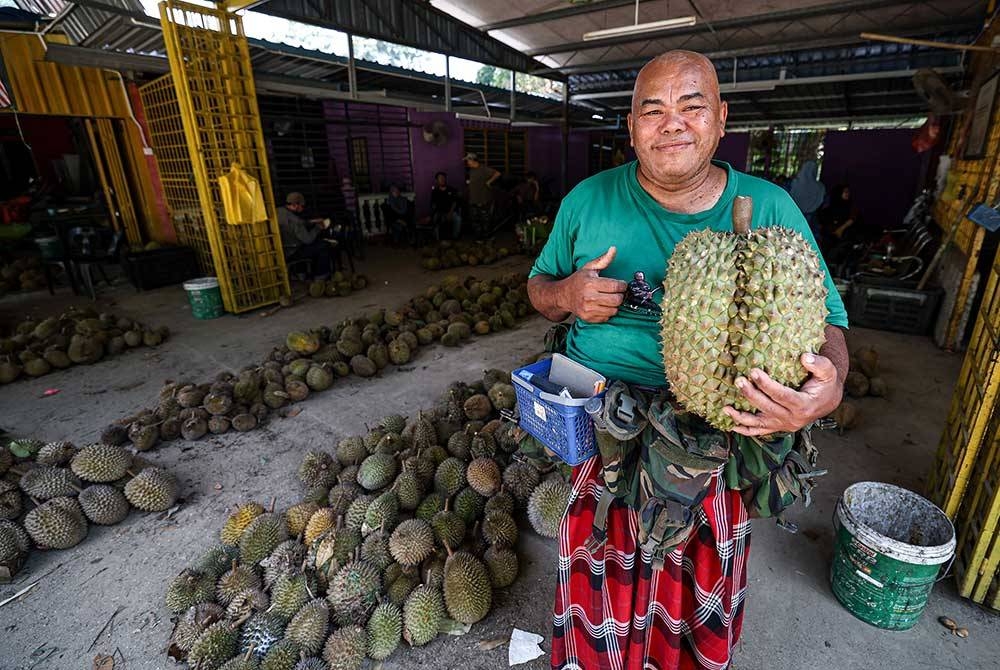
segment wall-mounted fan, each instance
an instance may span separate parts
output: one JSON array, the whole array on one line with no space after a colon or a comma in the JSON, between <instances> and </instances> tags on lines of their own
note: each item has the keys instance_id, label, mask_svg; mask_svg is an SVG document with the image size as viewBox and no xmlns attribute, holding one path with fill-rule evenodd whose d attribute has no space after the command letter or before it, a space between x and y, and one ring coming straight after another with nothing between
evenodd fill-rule
<instances>
[{"instance_id":1,"label":"wall-mounted fan","mask_svg":"<svg viewBox=\"0 0 1000 670\"><path fill-rule=\"evenodd\" d=\"M441 121L434 121L423 126L422 131L422 135L425 142L434 146L443 146L449 141L449 133L447 124Z\"/></svg>"},{"instance_id":2,"label":"wall-mounted fan","mask_svg":"<svg viewBox=\"0 0 1000 670\"><path fill-rule=\"evenodd\" d=\"M966 95L950 88L947 82L940 73L932 69L925 68L917 71L912 78L913 85L920 96L927 102L930 109L934 114L945 115L961 112L965 107L968 99Z\"/></svg>"}]
</instances>

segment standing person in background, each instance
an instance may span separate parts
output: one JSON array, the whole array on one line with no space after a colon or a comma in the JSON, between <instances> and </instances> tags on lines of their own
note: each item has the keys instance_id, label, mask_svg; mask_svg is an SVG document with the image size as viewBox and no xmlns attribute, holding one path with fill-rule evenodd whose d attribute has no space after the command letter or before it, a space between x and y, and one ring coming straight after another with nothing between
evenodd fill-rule
<instances>
[{"instance_id":1,"label":"standing person in background","mask_svg":"<svg viewBox=\"0 0 1000 670\"><path fill-rule=\"evenodd\" d=\"M492 186L501 175L498 171L479 162L477 154L469 152L463 158L468 171L468 200L470 207L470 217L475 227L481 229L489 222L491 215L491 208L494 198Z\"/></svg>"},{"instance_id":2,"label":"standing person in background","mask_svg":"<svg viewBox=\"0 0 1000 670\"><path fill-rule=\"evenodd\" d=\"M531 216L538 212L540 203L540 186L536 174L532 171L528 171L525 176L525 181L517 185L513 192L515 198L522 215L527 216Z\"/></svg>"},{"instance_id":3,"label":"standing person in background","mask_svg":"<svg viewBox=\"0 0 1000 670\"><path fill-rule=\"evenodd\" d=\"M818 167L815 161L809 160L804 162L796 175L791 181L789 188L789 192L793 200L803 214L815 237L819 238L819 224L817 215L825 199L825 189L822 183L817 180Z\"/></svg>"}]
</instances>

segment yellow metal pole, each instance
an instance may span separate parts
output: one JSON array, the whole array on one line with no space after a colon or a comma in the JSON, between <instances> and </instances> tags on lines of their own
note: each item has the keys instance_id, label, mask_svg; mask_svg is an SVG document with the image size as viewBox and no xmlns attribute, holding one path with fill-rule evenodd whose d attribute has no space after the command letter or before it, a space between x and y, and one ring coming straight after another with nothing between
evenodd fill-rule
<instances>
[{"instance_id":1,"label":"yellow metal pole","mask_svg":"<svg viewBox=\"0 0 1000 670\"><path fill-rule=\"evenodd\" d=\"M122 230L118 218L116 203L114 193L109 184L105 169L104 160L99 143L96 138L93 125L94 121L87 118L84 122L91 148L93 160L97 170L99 179L103 190L110 220L115 231Z\"/></svg>"}]
</instances>

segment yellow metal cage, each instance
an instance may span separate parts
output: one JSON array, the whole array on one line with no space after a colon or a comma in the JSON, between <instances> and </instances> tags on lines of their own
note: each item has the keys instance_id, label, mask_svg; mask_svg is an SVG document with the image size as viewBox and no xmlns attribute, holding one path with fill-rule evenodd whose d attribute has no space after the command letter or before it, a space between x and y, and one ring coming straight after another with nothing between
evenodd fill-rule
<instances>
[{"instance_id":1,"label":"yellow metal cage","mask_svg":"<svg viewBox=\"0 0 1000 670\"><path fill-rule=\"evenodd\" d=\"M174 0L159 3L165 42L172 73L143 87L141 94L146 108L166 194L180 237L195 248L203 267L210 264L218 278L226 310L239 313L273 303L290 292L277 221L247 44L241 18L224 10L202 7ZM227 225L218 180L235 162L261 185L268 220L251 224Z\"/></svg>"},{"instance_id":2,"label":"yellow metal cage","mask_svg":"<svg viewBox=\"0 0 1000 670\"><path fill-rule=\"evenodd\" d=\"M193 248L202 273L215 275L215 268L205 220L203 215L193 168L184 131L180 108L171 75L167 74L140 87L139 91L156 158L161 180L174 228L181 243Z\"/></svg>"},{"instance_id":3,"label":"yellow metal cage","mask_svg":"<svg viewBox=\"0 0 1000 670\"><path fill-rule=\"evenodd\" d=\"M977 602L1000 606L1000 599L997 595L1000 559L1000 413L996 412L1000 393L1000 254L996 254L990 267L978 314L952 398L947 422L940 441L928 487L929 496L954 520L957 534L955 569L960 594ZM971 161L962 161L954 176L965 188L968 196L943 203L937 215L950 217L949 226L977 202L995 202L1000 193L1000 169L997 163L1000 149L1000 123L995 123L990 131L985 159L973 165ZM985 230L965 218L960 225L959 245L971 259L978 256ZM976 264L970 261L959 289L959 299L963 305ZM956 318L953 314L949 330L956 328Z\"/></svg>"}]
</instances>

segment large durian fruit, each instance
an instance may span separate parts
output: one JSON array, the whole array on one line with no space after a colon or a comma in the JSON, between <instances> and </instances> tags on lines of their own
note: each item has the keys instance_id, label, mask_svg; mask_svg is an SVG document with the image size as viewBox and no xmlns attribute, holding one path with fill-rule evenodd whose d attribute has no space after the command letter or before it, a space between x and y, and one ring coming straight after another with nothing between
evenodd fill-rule
<instances>
[{"instance_id":1,"label":"large durian fruit","mask_svg":"<svg viewBox=\"0 0 1000 670\"><path fill-rule=\"evenodd\" d=\"M737 376L748 376L752 369L760 368L781 384L797 388L809 375L799 360L804 353L817 352L825 340L826 294L822 266L814 247L797 232L779 226L750 230L752 198L738 196L733 205L733 233L723 233L706 230L691 232L674 248L663 284L662 319L663 358L667 379L675 396L684 407L723 431L734 427L733 420L722 410L728 404L746 412L754 410L735 385Z\"/></svg>"}]
</instances>

